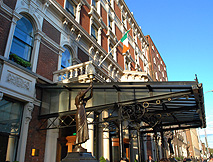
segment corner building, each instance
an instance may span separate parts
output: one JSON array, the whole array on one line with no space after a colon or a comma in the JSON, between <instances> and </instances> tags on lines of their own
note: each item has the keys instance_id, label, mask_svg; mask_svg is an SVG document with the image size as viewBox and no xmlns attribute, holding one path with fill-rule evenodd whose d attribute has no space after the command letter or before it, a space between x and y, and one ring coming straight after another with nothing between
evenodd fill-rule
<instances>
[{"instance_id":1,"label":"corner building","mask_svg":"<svg viewBox=\"0 0 213 162\"><path fill-rule=\"evenodd\" d=\"M91 63L95 69L95 81L103 83L106 82L145 82L155 80L149 65L148 50L148 42L127 6L123 0L0 0L0 77L0 151L0 162L7 161L12 162L16 160L20 162L58 162L66 156L68 149L72 152L72 143L74 139L75 127L60 129L48 129L40 130L41 126L48 127L51 121L45 122L46 119L38 119L38 115L52 113L46 111L45 106L40 109L42 96L40 90L35 84L80 83L87 83L90 79L87 75L87 68ZM118 151L116 147L118 144L117 138L109 138L110 135L106 128L100 127L89 126L90 139L83 146L98 159L102 156L109 161L117 161L117 155L112 153ZM122 52L123 43L119 43L99 68L99 64L122 37L126 31L131 28L128 37L130 48L128 52L124 54ZM129 148L128 131L124 137L125 141L126 155L128 158L131 151L132 157L137 158L137 151ZM157 79L163 81L167 78L166 71L162 79ZM88 117L88 121L94 118L94 114ZM100 115L103 117L109 114L104 112ZM51 122L63 122L59 119ZM64 110L58 108L58 113ZM99 132L99 137L93 132ZM134 146L137 141L133 141Z\"/></svg>"},{"instance_id":2,"label":"corner building","mask_svg":"<svg viewBox=\"0 0 213 162\"><path fill-rule=\"evenodd\" d=\"M150 75L153 79L155 81L168 81L167 72L166 66L162 58L157 49L157 48L154 43L150 35L147 35L146 37L148 41L149 44L147 54L148 52L148 57L149 67Z\"/></svg>"}]
</instances>

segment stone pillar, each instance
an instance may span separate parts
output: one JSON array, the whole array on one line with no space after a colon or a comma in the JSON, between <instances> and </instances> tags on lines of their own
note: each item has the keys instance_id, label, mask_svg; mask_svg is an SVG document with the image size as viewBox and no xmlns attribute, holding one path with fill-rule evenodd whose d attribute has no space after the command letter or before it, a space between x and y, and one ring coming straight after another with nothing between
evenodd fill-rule
<instances>
[{"instance_id":1,"label":"stone pillar","mask_svg":"<svg viewBox=\"0 0 213 162\"><path fill-rule=\"evenodd\" d=\"M48 131L47 129L46 140L45 149L44 162L55 162L56 160L57 146L57 142L59 131L58 129L49 129ZM56 122L58 122L57 120Z\"/></svg>"},{"instance_id":2,"label":"stone pillar","mask_svg":"<svg viewBox=\"0 0 213 162\"><path fill-rule=\"evenodd\" d=\"M94 155L94 126L95 125L91 124L88 123L92 123L94 118L94 114L92 112L89 116L89 118L87 118L88 124L89 138L83 145L82 143L82 147L88 150L87 151L87 152L91 152L92 155Z\"/></svg>"},{"instance_id":3,"label":"stone pillar","mask_svg":"<svg viewBox=\"0 0 213 162\"><path fill-rule=\"evenodd\" d=\"M7 148L6 161L12 161L13 159L14 152L15 142L15 136L9 135L8 144Z\"/></svg>"},{"instance_id":4,"label":"stone pillar","mask_svg":"<svg viewBox=\"0 0 213 162\"><path fill-rule=\"evenodd\" d=\"M80 14L82 5L81 1L77 6L76 19L76 20L80 25Z\"/></svg>"},{"instance_id":5,"label":"stone pillar","mask_svg":"<svg viewBox=\"0 0 213 162\"><path fill-rule=\"evenodd\" d=\"M39 50L41 39L42 36L40 31L37 31L35 34L34 43L33 52L32 53L32 57L31 55L32 59L31 58L32 61L32 72L36 72L38 59Z\"/></svg>"},{"instance_id":6,"label":"stone pillar","mask_svg":"<svg viewBox=\"0 0 213 162\"><path fill-rule=\"evenodd\" d=\"M109 129L106 127L104 127L103 130L103 157L107 160L105 161L110 161L110 149L109 146L110 148L109 133ZM108 117L108 113L109 112L105 111L103 113L103 118L107 118Z\"/></svg>"},{"instance_id":7,"label":"stone pillar","mask_svg":"<svg viewBox=\"0 0 213 162\"><path fill-rule=\"evenodd\" d=\"M102 28L101 26L98 30L98 43L101 47L101 36Z\"/></svg>"},{"instance_id":8,"label":"stone pillar","mask_svg":"<svg viewBox=\"0 0 213 162\"><path fill-rule=\"evenodd\" d=\"M31 114L33 110L34 106L30 101L29 103L27 103L24 107L24 109L22 123L20 136L19 143L17 157L17 161L22 162L26 161L25 160L26 146L27 142L28 132L29 124L32 118Z\"/></svg>"}]
</instances>

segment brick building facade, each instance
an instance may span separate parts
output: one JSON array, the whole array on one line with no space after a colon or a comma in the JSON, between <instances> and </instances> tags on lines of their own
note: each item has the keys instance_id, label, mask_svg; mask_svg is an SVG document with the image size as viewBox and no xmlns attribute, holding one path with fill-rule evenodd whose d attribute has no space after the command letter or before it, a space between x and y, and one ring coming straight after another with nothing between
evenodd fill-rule
<instances>
[{"instance_id":1,"label":"brick building facade","mask_svg":"<svg viewBox=\"0 0 213 162\"><path fill-rule=\"evenodd\" d=\"M66 152L66 142L65 135L70 129L62 131L58 129L38 131L38 126L42 124L43 120L38 120L38 115L44 110L40 110L41 98L39 89L35 84L51 84L60 82L88 82L89 78L83 74L86 66L91 63L96 69L96 82L142 82L155 80L160 81L167 81L166 67L159 53L153 52L151 47L154 47L154 51L157 51L150 37L146 38L143 34L132 14L123 0L34 0L0 0L0 63L0 73L1 77L0 84L0 94L1 98L0 107L0 116L1 120L0 137L1 144L0 153L0 161L8 161L31 162L35 161L42 162L59 162ZM122 53L123 44L121 43L114 49L101 66L97 66L122 37L126 31L131 28L128 38L130 49L127 53ZM102 151L102 155L110 161L109 149L107 152ZM157 77L153 74L157 73ZM156 57L156 64L154 61Z\"/></svg>"},{"instance_id":2,"label":"brick building facade","mask_svg":"<svg viewBox=\"0 0 213 162\"><path fill-rule=\"evenodd\" d=\"M149 44L148 53L149 66L150 74L154 81L168 81L167 75L167 71L166 66L153 41L150 36L151 35L147 35L146 37L148 41Z\"/></svg>"}]
</instances>

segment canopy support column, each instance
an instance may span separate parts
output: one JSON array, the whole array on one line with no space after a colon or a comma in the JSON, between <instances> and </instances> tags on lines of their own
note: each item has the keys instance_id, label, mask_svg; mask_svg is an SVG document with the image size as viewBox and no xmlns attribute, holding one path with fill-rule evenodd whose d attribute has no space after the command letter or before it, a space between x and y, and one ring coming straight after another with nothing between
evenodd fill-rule
<instances>
[{"instance_id":1,"label":"canopy support column","mask_svg":"<svg viewBox=\"0 0 213 162\"><path fill-rule=\"evenodd\" d=\"M125 157L124 153L124 149L123 136L123 126L121 114L122 107L120 105L119 110L118 119L119 117L118 121L119 119L119 139L120 153L120 158L124 158Z\"/></svg>"},{"instance_id":2,"label":"canopy support column","mask_svg":"<svg viewBox=\"0 0 213 162\"><path fill-rule=\"evenodd\" d=\"M156 147L156 152L157 162L161 161L160 160L159 153L158 143L157 136L157 132L156 130L154 134Z\"/></svg>"}]
</instances>

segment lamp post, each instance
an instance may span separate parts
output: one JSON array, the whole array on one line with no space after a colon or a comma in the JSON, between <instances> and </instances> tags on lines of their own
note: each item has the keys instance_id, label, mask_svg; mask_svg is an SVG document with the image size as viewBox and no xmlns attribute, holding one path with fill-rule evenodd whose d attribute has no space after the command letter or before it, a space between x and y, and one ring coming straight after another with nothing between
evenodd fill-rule
<instances>
[{"instance_id":1,"label":"lamp post","mask_svg":"<svg viewBox=\"0 0 213 162\"><path fill-rule=\"evenodd\" d=\"M207 140L206 127L204 130L205 135L205 139L207 150L207 158L210 157L209 152L208 141ZM209 92L213 92L213 90L209 90L211 91L207 91L203 94L205 94Z\"/></svg>"}]
</instances>

